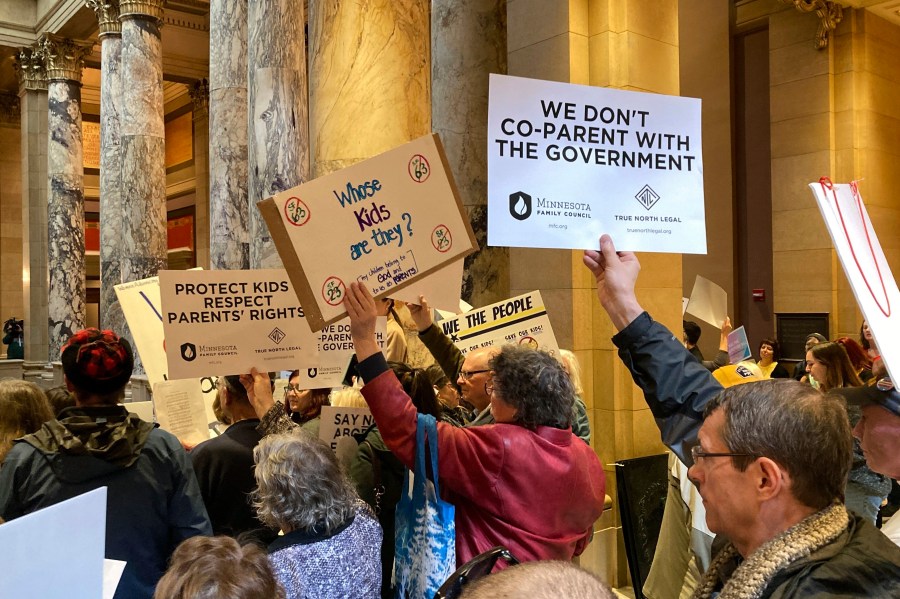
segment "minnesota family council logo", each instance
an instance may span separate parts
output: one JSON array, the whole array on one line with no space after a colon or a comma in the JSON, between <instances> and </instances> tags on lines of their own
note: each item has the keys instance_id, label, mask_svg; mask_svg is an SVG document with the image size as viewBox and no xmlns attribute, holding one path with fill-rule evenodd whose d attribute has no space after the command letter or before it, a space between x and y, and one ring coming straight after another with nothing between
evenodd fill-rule
<instances>
[{"instance_id":1,"label":"minnesota family council logo","mask_svg":"<svg viewBox=\"0 0 900 599\"><path fill-rule=\"evenodd\" d=\"M509 195L509 211L512 217L518 220L525 220L531 216L532 212L532 198L529 194L519 191Z\"/></svg>"},{"instance_id":2,"label":"minnesota family council logo","mask_svg":"<svg viewBox=\"0 0 900 599\"><path fill-rule=\"evenodd\" d=\"M185 343L180 346L181 354L184 361L190 362L194 360L197 356L196 346L191 343Z\"/></svg>"}]
</instances>

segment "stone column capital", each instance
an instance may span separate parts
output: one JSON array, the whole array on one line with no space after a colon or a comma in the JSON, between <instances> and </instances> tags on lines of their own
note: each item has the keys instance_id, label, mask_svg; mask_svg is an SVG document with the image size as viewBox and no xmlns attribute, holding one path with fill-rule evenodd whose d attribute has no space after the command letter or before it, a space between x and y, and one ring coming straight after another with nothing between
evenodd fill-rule
<instances>
[{"instance_id":1,"label":"stone column capital","mask_svg":"<svg viewBox=\"0 0 900 599\"><path fill-rule=\"evenodd\" d=\"M209 90L209 84L208 79L204 78L198 80L188 88L193 106L193 110L196 120L196 116L208 114Z\"/></svg>"},{"instance_id":2,"label":"stone column capital","mask_svg":"<svg viewBox=\"0 0 900 599\"><path fill-rule=\"evenodd\" d=\"M37 90L46 91L48 82L43 57L36 47L23 48L17 53L15 61L15 68L19 79L20 89L20 95L29 90Z\"/></svg>"},{"instance_id":3,"label":"stone column capital","mask_svg":"<svg viewBox=\"0 0 900 599\"><path fill-rule=\"evenodd\" d=\"M48 81L63 80L81 83L83 65L85 56L89 55L93 49L93 43L72 40L48 33L44 33L38 41L40 52L44 60Z\"/></svg>"},{"instance_id":4,"label":"stone column capital","mask_svg":"<svg viewBox=\"0 0 900 599\"><path fill-rule=\"evenodd\" d=\"M121 20L127 17L134 18L155 19L158 23L162 21L164 12L163 7L165 0L120 0L119 5L119 15Z\"/></svg>"},{"instance_id":5,"label":"stone column capital","mask_svg":"<svg viewBox=\"0 0 900 599\"><path fill-rule=\"evenodd\" d=\"M85 0L85 5L95 11L99 24L99 36L101 40L108 35L116 36L121 34L121 25L119 19L119 8L120 0Z\"/></svg>"}]
</instances>

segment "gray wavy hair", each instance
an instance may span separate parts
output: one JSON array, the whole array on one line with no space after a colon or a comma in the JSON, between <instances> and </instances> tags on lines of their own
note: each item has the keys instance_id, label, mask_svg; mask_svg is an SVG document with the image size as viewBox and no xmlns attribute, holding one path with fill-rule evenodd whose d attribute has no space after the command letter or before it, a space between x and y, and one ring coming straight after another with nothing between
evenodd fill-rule
<instances>
[{"instance_id":1,"label":"gray wavy hair","mask_svg":"<svg viewBox=\"0 0 900 599\"><path fill-rule=\"evenodd\" d=\"M334 453L325 443L305 432L301 431L295 434L272 435L264 438L254 449L255 475L257 486L253 499L260 520L267 525L284 529L314 531L329 534L355 513L357 494L347 475L342 471Z\"/></svg>"}]
</instances>

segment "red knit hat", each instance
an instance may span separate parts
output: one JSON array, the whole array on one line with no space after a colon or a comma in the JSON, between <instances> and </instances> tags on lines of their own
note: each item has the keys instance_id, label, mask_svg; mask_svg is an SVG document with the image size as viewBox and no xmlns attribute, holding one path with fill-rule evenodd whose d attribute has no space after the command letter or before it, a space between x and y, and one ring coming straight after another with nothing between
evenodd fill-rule
<instances>
[{"instance_id":1,"label":"red knit hat","mask_svg":"<svg viewBox=\"0 0 900 599\"><path fill-rule=\"evenodd\" d=\"M133 372L134 361L131 347L127 340L120 337L110 330L101 331L95 328L88 328L75 333L62 348L61 360L66 377L78 389L102 395L117 391L127 384Z\"/></svg>"}]
</instances>

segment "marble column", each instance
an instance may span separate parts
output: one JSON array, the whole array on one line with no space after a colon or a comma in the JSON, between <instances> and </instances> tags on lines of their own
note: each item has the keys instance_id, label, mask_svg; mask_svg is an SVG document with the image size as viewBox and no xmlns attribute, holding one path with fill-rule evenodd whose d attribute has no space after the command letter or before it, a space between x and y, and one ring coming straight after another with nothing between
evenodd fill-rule
<instances>
[{"instance_id":1,"label":"marble column","mask_svg":"<svg viewBox=\"0 0 900 599\"><path fill-rule=\"evenodd\" d=\"M509 248L487 246L487 126L489 73L507 73L506 0L432 0L431 27L432 129L440 135L459 190L480 246L480 251L466 258L462 294L463 299L476 306L486 305L509 297Z\"/></svg>"},{"instance_id":2,"label":"marble column","mask_svg":"<svg viewBox=\"0 0 900 599\"><path fill-rule=\"evenodd\" d=\"M123 225L122 231L125 247L122 258L122 279L127 282L154 276L167 266L167 229L164 114L162 63L160 29L164 0L120 0L120 16L122 43L122 98L121 137Z\"/></svg>"},{"instance_id":3,"label":"marble column","mask_svg":"<svg viewBox=\"0 0 900 599\"><path fill-rule=\"evenodd\" d=\"M309 178L307 74L306 69L306 47L304 41L304 5L290 0L253 0L248 7L248 105L249 127L248 142L250 264L252 268L281 268L281 262L264 221L256 207L256 203L274 194L300 184Z\"/></svg>"},{"instance_id":4,"label":"marble column","mask_svg":"<svg viewBox=\"0 0 900 599\"><path fill-rule=\"evenodd\" d=\"M84 327L85 311L85 270L82 125L81 104L81 77L84 56L90 53L93 44L72 41L46 33L39 42L47 73L48 86L48 242L49 297L48 308L49 334L49 357L51 361L58 361L61 347L71 335Z\"/></svg>"},{"instance_id":5,"label":"marble column","mask_svg":"<svg viewBox=\"0 0 900 599\"><path fill-rule=\"evenodd\" d=\"M209 201L210 267L214 269L249 269L249 263L248 132L247 0L213 0L210 5L210 26L209 127L215 134L215 143L209 147Z\"/></svg>"},{"instance_id":6,"label":"marble column","mask_svg":"<svg viewBox=\"0 0 900 599\"><path fill-rule=\"evenodd\" d=\"M427 0L361 0L357 2L314 1L310 2L309 34L310 62L310 120L314 176L318 177L393 148L430 132L429 4Z\"/></svg>"},{"instance_id":7,"label":"marble column","mask_svg":"<svg viewBox=\"0 0 900 599\"><path fill-rule=\"evenodd\" d=\"M47 185L48 181L47 134L48 105L46 72L41 55L33 48L26 48L17 53L15 66L19 77L19 89L21 124L22 219L23 241L23 318L25 322L25 378L32 381L40 379L44 365L49 361L48 338L48 313L47 300L49 296L47 253Z\"/></svg>"},{"instance_id":8,"label":"marble column","mask_svg":"<svg viewBox=\"0 0 900 599\"><path fill-rule=\"evenodd\" d=\"M101 327L120 332L125 331L126 321L113 287L122 282L121 259L124 249L122 230L124 209L121 191L121 134L120 130L121 108L121 26L119 20L119 0L86 0L86 5L95 11L99 25L99 37L101 45L100 130L100 258L101 282L99 320Z\"/></svg>"},{"instance_id":9,"label":"marble column","mask_svg":"<svg viewBox=\"0 0 900 599\"><path fill-rule=\"evenodd\" d=\"M202 79L194 83L189 89L190 96L192 101L193 141L194 171L195 175L195 226L196 236L194 242L195 265L206 269L210 267L209 191L209 114L208 110L209 92L208 80Z\"/></svg>"}]
</instances>

